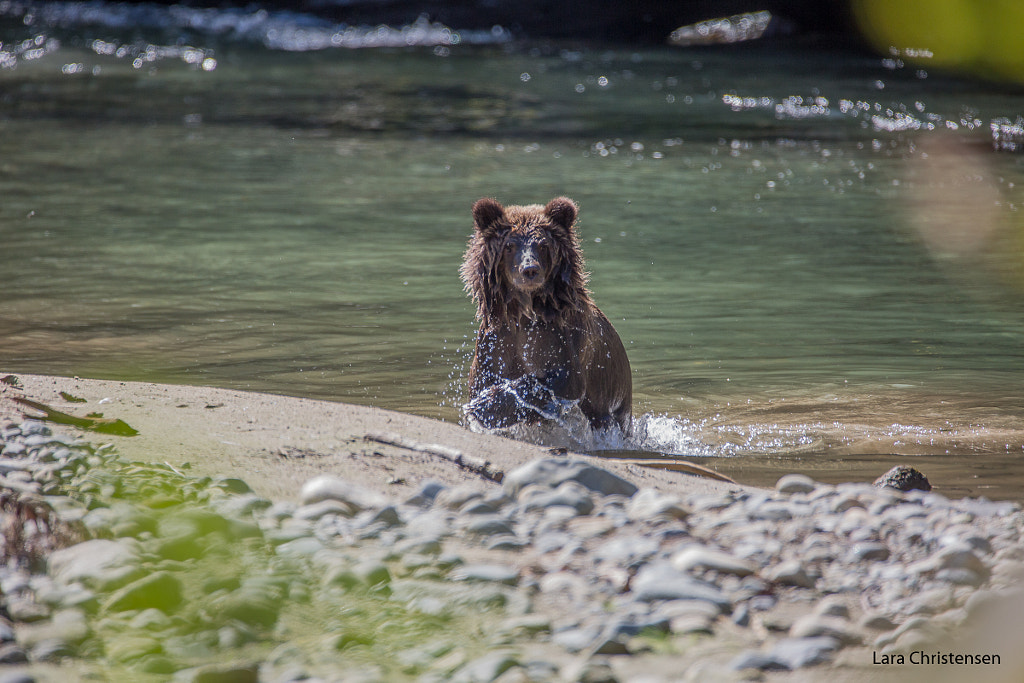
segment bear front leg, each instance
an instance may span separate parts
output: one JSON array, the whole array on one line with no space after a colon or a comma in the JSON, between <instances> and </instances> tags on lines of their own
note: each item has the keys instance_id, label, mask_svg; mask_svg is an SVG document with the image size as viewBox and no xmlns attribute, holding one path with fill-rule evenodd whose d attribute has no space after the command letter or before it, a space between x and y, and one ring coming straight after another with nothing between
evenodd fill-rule
<instances>
[{"instance_id":1,"label":"bear front leg","mask_svg":"<svg viewBox=\"0 0 1024 683\"><path fill-rule=\"evenodd\" d=\"M463 409L466 414L488 429L506 428L518 423L527 422L538 422L545 417L543 410L551 403L552 395L535 377L527 376L513 381L504 380L478 393Z\"/></svg>"}]
</instances>

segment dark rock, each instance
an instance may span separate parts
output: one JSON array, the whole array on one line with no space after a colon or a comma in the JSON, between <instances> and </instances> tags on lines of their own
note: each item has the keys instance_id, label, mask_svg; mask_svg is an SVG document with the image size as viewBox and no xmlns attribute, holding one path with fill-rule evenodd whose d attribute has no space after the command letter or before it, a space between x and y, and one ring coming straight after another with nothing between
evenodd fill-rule
<instances>
[{"instance_id":1,"label":"dark rock","mask_svg":"<svg viewBox=\"0 0 1024 683\"><path fill-rule=\"evenodd\" d=\"M900 465L894 467L874 481L874 486L881 488L890 488L901 491L919 490L930 491L932 487L924 474L914 468Z\"/></svg>"}]
</instances>

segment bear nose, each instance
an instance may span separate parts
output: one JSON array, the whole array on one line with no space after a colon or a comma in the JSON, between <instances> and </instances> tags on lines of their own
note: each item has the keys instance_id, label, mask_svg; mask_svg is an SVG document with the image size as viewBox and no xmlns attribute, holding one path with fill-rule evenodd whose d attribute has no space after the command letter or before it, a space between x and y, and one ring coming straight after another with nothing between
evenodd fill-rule
<instances>
[{"instance_id":1,"label":"bear nose","mask_svg":"<svg viewBox=\"0 0 1024 683\"><path fill-rule=\"evenodd\" d=\"M522 268L521 272L524 278L528 280L533 280L537 278L540 272L539 267L534 265L527 265Z\"/></svg>"}]
</instances>

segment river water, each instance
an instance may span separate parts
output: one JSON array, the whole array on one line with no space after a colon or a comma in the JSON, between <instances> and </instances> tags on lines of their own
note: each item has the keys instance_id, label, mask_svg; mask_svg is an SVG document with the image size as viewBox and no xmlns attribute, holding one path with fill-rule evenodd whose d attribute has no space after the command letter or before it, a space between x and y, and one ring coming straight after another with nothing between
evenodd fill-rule
<instances>
[{"instance_id":1,"label":"river water","mask_svg":"<svg viewBox=\"0 0 1024 683\"><path fill-rule=\"evenodd\" d=\"M945 494L1024 499L1024 304L1024 222L1021 217L1024 159L1016 152L1024 94L1004 87L946 77L892 59L776 45L709 49L592 47L510 40L507 31L463 33L423 21L406 29L353 31L294 13L138 8L125 4L0 3L0 231L3 273L0 307L0 368L9 371L208 385L368 404L458 422L475 325L457 273L471 225L469 206L482 195L510 203L541 203L564 193L581 204L580 228L595 298L621 334L633 367L635 435L605 455L683 454L748 483L771 484L783 471L802 471L824 481L872 479L896 463L915 465Z\"/></svg>"}]
</instances>

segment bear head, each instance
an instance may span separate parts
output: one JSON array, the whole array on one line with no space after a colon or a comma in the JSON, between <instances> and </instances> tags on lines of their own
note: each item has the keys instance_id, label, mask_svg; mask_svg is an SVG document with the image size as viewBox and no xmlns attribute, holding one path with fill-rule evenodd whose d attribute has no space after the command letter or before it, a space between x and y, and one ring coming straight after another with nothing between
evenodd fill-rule
<instances>
[{"instance_id":1,"label":"bear head","mask_svg":"<svg viewBox=\"0 0 1024 683\"><path fill-rule=\"evenodd\" d=\"M474 230L461 271L466 288L478 305L478 317L489 324L515 321L523 317L551 321L581 309L590 302L581 252L575 228L579 207L569 198L557 197L545 205L503 206L492 198L479 199L473 206Z\"/></svg>"}]
</instances>

